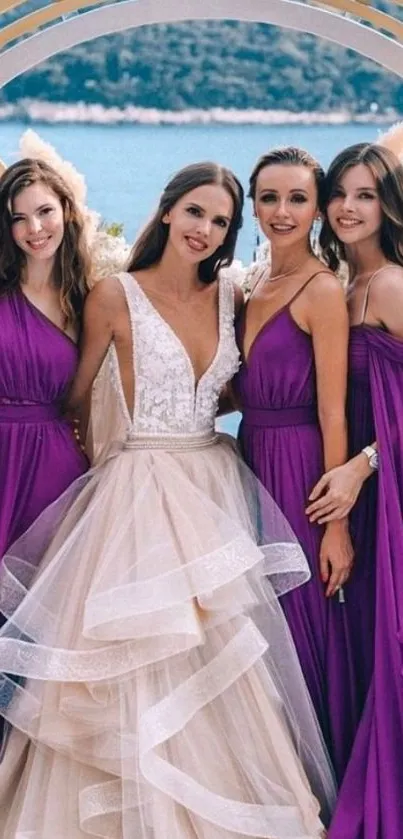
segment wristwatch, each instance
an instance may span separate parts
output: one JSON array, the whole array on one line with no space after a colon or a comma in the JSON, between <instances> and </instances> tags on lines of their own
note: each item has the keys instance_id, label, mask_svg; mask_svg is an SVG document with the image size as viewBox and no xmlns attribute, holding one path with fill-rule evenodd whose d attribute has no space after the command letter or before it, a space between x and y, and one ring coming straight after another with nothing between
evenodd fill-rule
<instances>
[{"instance_id":1,"label":"wristwatch","mask_svg":"<svg viewBox=\"0 0 403 839\"><path fill-rule=\"evenodd\" d=\"M368 459L369 465L373 470L379 470L379 455L378 451L374 447L369 445L362 449L362 453L366 455Z\"/></svg>"}]
</instances>

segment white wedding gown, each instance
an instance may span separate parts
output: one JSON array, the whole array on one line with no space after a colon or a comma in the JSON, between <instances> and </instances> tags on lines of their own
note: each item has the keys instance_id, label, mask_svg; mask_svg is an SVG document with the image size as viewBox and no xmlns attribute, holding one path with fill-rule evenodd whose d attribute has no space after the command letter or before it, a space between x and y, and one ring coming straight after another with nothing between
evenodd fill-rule
<instances>
[{"instance_id":1,"label":"white wedding gown","mask_svg":"<svg viewBox=\"0 0 403 839\"><path fill-rule=\"evenodd\" d=\"M271 839L313 839L322 835L318 798L326 820L335 799L332 774L277 595L308 579L307 564L288 526L275 504L238 458L233 441L213 431L219 392L239 366L235 339L233 289L225 279L219 283L219 343L214 361L197 384L186 350L130 274L120 274L132 325L135 404L133 412L126 406L115 347L111 345L95 387L93 403L94 467L44 513L4 558L0 592L0 609L10 619L0 632L0 695L4 717L13 726L0 767L0 839L82 839L91 835L108 839L229 839L251 837Z\"/></svg>"}]
</instances>

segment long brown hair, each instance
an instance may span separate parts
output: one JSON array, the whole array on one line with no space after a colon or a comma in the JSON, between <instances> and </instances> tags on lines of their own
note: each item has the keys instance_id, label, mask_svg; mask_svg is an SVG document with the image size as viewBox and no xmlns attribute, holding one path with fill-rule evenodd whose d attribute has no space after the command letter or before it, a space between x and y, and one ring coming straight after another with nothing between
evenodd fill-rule
<instances>
[{"instance_id":1,"label":"long brown hair","mask_svg":"<svg viewBox=\"0 0 403 839\"><path fill-rule=\"evenodd\" d=\"M127 269L130 272L146 269L158 263L162 256L169 237L169 226L163 222L163 218L184 195L200 186L214 184L222 186L233 199L233 213L224 242L211 256L199 263L199 279L208 284L215 280L221 267L230 265L233 260L238 232L242 225L242 214L244 199L243 189L237 178L229 169L212 162L202 162L187 166L178 172L167 184L161 196L157 210L136 241L131 252Z\"/></svg>"},{"instance_id":2,"label":"long brown hair","mask_svg":"<svg viewBox=\"0 0 403 839\"><path fill-rule=\"evenodd\" d=\"M52 191L59 199L62 205L64 221L64 233L62 242L56 254L54 270L54 282L60 290L60 306L67 323L73 322L80 325L84 301L88 290L88 283L90 276L90 260L85 237L83 217L67 184L51 166L37 159L25 158L8 167L0 178L0 296L15 291L20 285L22 272L26 259L24 252L16 244L12 235L12 215L15 198L22 190L39 182Z\"/></svg>"},{"instance_id":3,"label":"long brown hair","mask_svg":"<svg viewBox=\"0 0 403 839\"><path fill-rule=\"evenodd\" d=\"M334 233L327 218L326 210L345 173L350 169L363 163L374 177L382 211L382 218L380 232L380 247L384 255L389 261L403 266L403 166L391 150L376 144L358 143L347 148L337 155L330 165L325 179L324 192L324 221L320 237L320 243L324 259L332 270L337 270L340 260L346 260L345 246Z\"/></svg>"}]
</instances>

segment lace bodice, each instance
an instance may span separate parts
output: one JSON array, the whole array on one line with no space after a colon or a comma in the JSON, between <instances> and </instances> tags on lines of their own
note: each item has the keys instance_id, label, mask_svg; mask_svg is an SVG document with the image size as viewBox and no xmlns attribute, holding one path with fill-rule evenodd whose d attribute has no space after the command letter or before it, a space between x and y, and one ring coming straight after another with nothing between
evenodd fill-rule
<instances>
[{"instance_id":1,"label":"lace bodice","mask_svg":"<svg viewBox=\"0 0 403 839\"><path fill-rule=\"evenodd\" d=\"M109 350L109 364L114 386L129 432L149 435L190 434L212 430L217 410L219 394L226 383L233 377L239 366L239 354L234 333L234 292L232 283L224 278L219 281L219 340L216 354L209 367L197 383L190 359L183 345L172 329L155 308L140 286L131 275L123 273L118 275L126 294L132 329L135 390L135 402L132 419L127 407L121 381L116 351L113 343Z\"/></svg>"}]
</instances>

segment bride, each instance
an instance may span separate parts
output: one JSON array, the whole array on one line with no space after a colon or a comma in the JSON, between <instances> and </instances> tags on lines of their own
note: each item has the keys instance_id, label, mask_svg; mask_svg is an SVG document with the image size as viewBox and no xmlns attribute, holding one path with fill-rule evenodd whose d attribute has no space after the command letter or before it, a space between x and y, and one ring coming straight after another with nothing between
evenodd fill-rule
<instances>
[{"instance_id":1,"label":"bride","mask_svg":"<svg viewBox=\"0 0 403 839\"><path fill-rule=\"evenodd\" d=\"M0 608L9 620L0 632L0 694L3 716L13 726L0 767L0 836L5 839L82 839L88 835L112 839L220 839L246 837L274 839L317 839L334 803L334 780L277 596L307 580L307 565L290 529L271 499L238 458L231 441L213 430L220 391L236 372L239 363L233 328L234 308L242 303L228 278L219 278L219 269L231 263L242 218L243 190L231 172L212 163L188 166L172 179L161 196L158 210L134 246L127 272L99 281L87 298L81 363L69 399L70 409L82 406L94 382L90 431L94 468L79 480L35 522L4 558Z\"/></svg>"}]
</instances>

